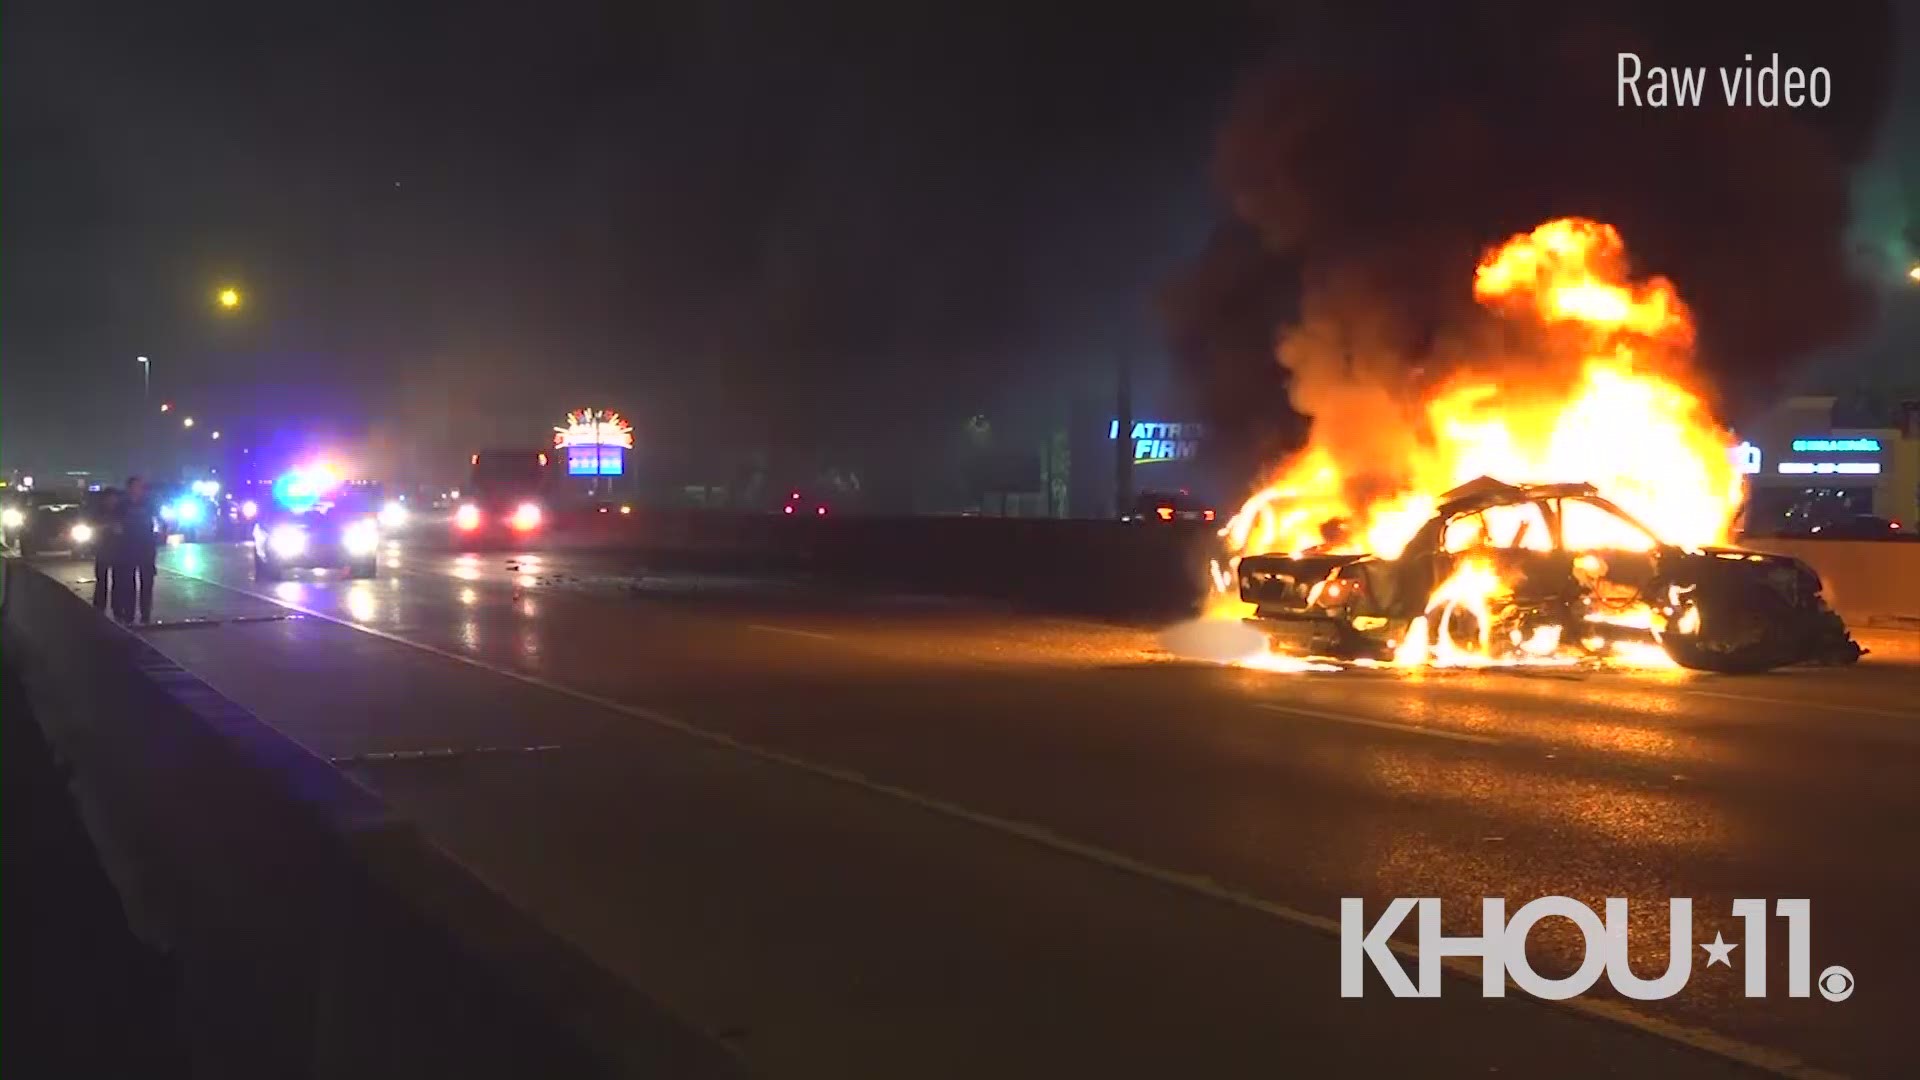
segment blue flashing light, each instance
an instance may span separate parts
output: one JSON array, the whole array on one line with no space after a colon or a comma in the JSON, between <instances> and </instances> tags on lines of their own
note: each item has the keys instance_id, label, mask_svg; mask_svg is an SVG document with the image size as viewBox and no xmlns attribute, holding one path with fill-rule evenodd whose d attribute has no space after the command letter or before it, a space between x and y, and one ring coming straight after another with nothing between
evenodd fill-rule
<instances>
[{"instance_id":1,"label":"blue flashing light","mask_svg":"<svg viewBox=\"0 0 1920 1080\"><path fill-rule=\"evenodd\" d=\"M204 516L204 505L198 498L182 498L173 505L173 515L172 520L182 525L193 525L199 523Z\"/></svg>"},{"instance_id":2,"label":"blue flashing light","mask_svg":"<svg viewBox=\"0 0 1920 1080\"><path fill-rule=\"evenodd\" d=\"M277 478L272 485L273 500L294 513L304 513L333 492L339 485L339 481L331 469L324 466L311 468L295 468Z\"/></svg>"}]
</instances>

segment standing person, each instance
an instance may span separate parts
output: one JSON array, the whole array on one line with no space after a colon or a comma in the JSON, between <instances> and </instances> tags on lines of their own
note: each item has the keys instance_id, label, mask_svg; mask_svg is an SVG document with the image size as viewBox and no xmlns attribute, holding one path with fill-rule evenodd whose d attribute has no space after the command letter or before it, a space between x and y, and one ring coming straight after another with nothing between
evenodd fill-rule
<instances>
[{"instance_id":1,"label":"standing person","mask_svg":"<svg viewBox=\"0 0 1920 1080\"><path fill-rule=\"evenodd\" d=\"M136 595L140 623L150 623L159 540L155 514L144 479L136 475L128 477L126 505L122 518L124 529L121 548L122 561L114 569L113 593L116 615L129 623L134 620ZM127 577L123 591L122 573Z\"/></svg>"},{"instance_id":2,"label":"standing person","mask_svg":"<svg viewBox=\"0 0 1920 1080\"><path fill-rule=\"evenodd\" d=\"M122 494L118 489L109 488L102 492L92 523L95 530L94 561L95 583L93 606L104 614L108 608L113 567L120 557L119 551L123 529L124 501Z\"/></svg>"}]
</instances>

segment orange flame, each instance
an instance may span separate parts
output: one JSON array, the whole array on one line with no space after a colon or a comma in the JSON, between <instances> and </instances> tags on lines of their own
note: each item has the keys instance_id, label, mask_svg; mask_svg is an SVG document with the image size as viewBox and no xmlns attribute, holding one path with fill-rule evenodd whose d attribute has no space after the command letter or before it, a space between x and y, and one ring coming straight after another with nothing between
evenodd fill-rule
<instances>
[{"instance_id":1,"label":"orange flame","mask_svg":"<svg viewBox=\"0 0 1920 1080\"><path fill-rule=\"evenodd\" d=\"M1690 315L1670 282L1658 277L1638 282L1628 279L1624 244L1615 228L1599 222L1570 218L1551 221L1490 251L1475 270L1474 295L1486 307L1548 335L1553 350L1570 350L1575 362L1560 366L1543 356L1465 369L1396 413L1315 417L1310 441L1249 499L1221 532L1231 553L1365 550L1394 557L1433 512L1439 495L1482 474L1513 483L1589 482L1667 541L1695 546L1723 541L1743 495L1743 483L1727 451L1734 441L1682 377L1694 335ZM1403 425L1392 450L1360 461L1344 424ZM1570 534L1569 547L1598 546L1602 540ZM1392 390L1370 394L1371 401L1391 401Z\"/></svg>"}]
</instances>

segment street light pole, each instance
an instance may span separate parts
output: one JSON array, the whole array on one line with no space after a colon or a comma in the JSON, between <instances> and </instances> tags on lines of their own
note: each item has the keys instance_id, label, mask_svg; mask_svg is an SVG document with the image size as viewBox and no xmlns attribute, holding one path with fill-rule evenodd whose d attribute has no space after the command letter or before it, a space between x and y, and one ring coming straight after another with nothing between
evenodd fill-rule
<instances>
[{"instance_id":1,"label":"street light pole","mask_svg":"<svg viewBox=\"0 0 1920 1080\"><path fill-rule=\"evenodd\" d=\"M136 358L142 368L143 380L143 393L141 413L141 440L140 454L143 459L150 459L152 455L152 424L150 400L150 377L151 363L149 357L141 355Z\"/></svg>"}]
</instances>

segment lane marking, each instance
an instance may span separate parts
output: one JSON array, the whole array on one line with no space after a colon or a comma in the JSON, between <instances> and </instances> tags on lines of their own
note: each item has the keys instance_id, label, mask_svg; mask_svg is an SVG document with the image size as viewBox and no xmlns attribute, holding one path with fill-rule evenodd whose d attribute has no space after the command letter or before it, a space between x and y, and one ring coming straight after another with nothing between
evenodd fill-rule
<instances>
[{"instance_id":1,"label":"lane marking","mask_svg":"<svg viewBox=\"0 0 1920 1080\"><path fill-rule=\"evenodd\" d=\"M1866 706L1815 700L1798 700L1692 689L1688 688L1680 692L1696 696L1743 702L1848 713L1916 722L1920 722L1920 713Z\"/></svg>"},{"instance_id":2,"label":"lane marking","mask_svg":"<svg viewBox=\"0 0 1920 1080\"><path fill-rule=\"evenodd\" d=\"M796 628L765 624L747 624L747 629L764 632L788 635L823 641L837 641L836 637L828 634Z\"/></svg>"},{"instance_id":3,"label":"lane marking","mask_svg":"<svg viewBox=\"0 0 1920 1080\"><path fill-rule=\"evenodd\" d=\"M1282 904L1221 883L1208 876L1169 869L1102 846L1065 836L1049 827L995 815L869 777L855 770L829 765L752 743L645 706L635 705L492 664L485 661L214 580L181 574L217 587L267 601L334 624L637 719L666 730L759 760L902 802L922 810L1029 842L1042 848L1338 938L1342 932L1338 920ZM1527 997L1528 1002L1615 1024L1791 1080L1845 1080L1843 1075L1809 1065L1799 1055L1653 1016L1614 1001L1585 998L1552 1001ZM1441 957L1442 970L1471 985L1480 985L1480 964L1471 958ZM1389 939L1388 948L1404 959L1418 961L1417 945ZM1486 741L1484 737L1448 733L1474 741Z\"/></svg>"},{"instance_id":4,"label":"lane marking","mask_svg":"<svg viewBox=\"0 0 1920 1080\"><path fill-rule=\"evenodd\" d=\"M1255 702L1256 707L1269 711L1327 721L1483 745L1504 745L1506 740L1496 737L1432 727L1394 722L1265 702Z\"/></svg>"}]
</instances>

